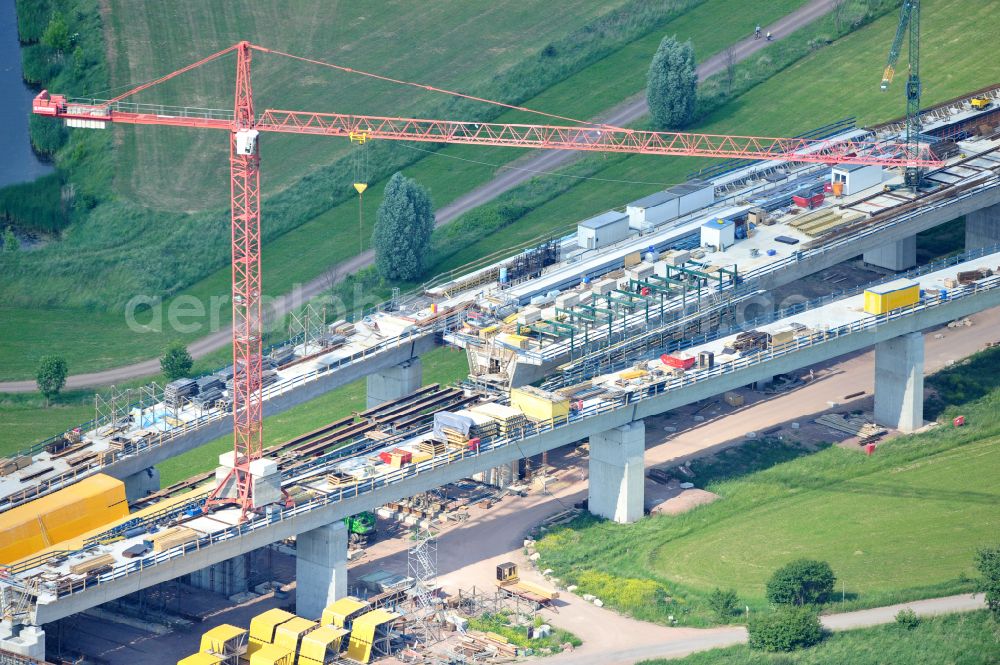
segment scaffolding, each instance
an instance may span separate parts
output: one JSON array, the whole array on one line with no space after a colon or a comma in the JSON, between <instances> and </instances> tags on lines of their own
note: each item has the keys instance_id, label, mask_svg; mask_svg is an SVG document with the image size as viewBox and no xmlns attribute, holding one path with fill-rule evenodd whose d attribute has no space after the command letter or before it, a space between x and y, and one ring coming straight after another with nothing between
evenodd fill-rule
<instances>
[{"instance_id":1,"label":"scaffolding","mask_svg":"<svg viewBox=\"0 0 1000 665\"><path fill-rule=\"evenodd\" d=\"M308 355L310 347L317 349L323 347L323 339L326 333L326 307L317 307L309 302L300 313L292 312L290 315L288 333L290 339L295 339L298 335L302 336L303 348Z\"/></svg>"},{"instance_id":2,"label":"scaffolding","mask_svg":"<svg viewBox=\"0 0 1000 665\"><path fill-rule=\"evenodd\" d=\"M438 558L437 551L437 542L434 534L429 527L418 526L415 534L416 544L407 551L407 564L408 574L415 582L412 592L414 609L408 618L416 639L426 644L430 644L440 641L441 609L435 596Z\"/></svg>"}]
</instances>

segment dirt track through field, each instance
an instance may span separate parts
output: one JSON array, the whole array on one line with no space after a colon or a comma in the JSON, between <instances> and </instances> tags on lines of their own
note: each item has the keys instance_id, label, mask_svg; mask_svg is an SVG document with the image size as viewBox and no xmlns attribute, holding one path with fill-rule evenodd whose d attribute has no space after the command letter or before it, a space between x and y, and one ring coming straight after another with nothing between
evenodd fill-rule
<instances>
[{"instance_id":1,"label":"dirt track through field","mask_svg":"<svg viewBox=\"0 0 1000 665\"><path fill-rule=\"evenodd\" d=\"M503 167L503 172L487 183L460 197L436 212L436 226L442 226L454 220L466 212L486 203L542 172L561 168L579 157L581 153L565 151L542 151ZM286 295L276 299L273 310L276 317L282 317L298 304L319 295L344 278L372 264L375 255L369 250L333 266L322 275L303 285L294 298ZM159 359L151 359L102 371L69 376L66 385L67 390L104 386L160 373ZM769 31L779 40L832 11L837 0L814 0L772 24L764 27L765 32ZM646 115L647 107L644 92L639 93L606 111L593 120L612 125L626 125ZM192 357L198 358L225 347L231 342L232 328L227 327L187 345ZM751 36L734 45L736 62L740 62L765 47L769 42ZM726 65L726 54L722 51L698 65L698 77L702 80L723 70ZM0 392L31 392L38 389L34 380L0 382Z\"/></svg>"}]
</instances>

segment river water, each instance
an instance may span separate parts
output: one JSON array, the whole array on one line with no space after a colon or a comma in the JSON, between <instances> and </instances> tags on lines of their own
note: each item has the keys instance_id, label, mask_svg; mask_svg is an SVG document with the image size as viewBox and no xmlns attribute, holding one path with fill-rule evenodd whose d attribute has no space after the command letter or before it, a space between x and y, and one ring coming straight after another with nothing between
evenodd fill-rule
<instances>
[{"instance_id":1,"label":"river water","mask_svg":"<svg viewBox=\"0 0 1000 665\"><path fill-rule=\"evenodd\" d=\"M34 92L23 83L14 0L0 0L0 157L0 187L14 183L30 181L53 170L51 166L39 160L31 149L28 131L28 121Z\"/></svg>"}]
</instances>

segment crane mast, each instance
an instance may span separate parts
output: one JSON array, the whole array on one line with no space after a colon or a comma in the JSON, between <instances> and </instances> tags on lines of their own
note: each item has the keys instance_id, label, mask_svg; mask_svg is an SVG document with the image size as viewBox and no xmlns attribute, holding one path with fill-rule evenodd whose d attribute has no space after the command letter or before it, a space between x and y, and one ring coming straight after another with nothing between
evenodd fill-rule
<instances>
[{"instance_id":1,"label":"crane mast","mask_svg":"<svg viewBox=\"0 0 1000 665\"><path fill-rule=\"evenodd\" d=\"M74 100L42 90L33 100L32 113L62 119L72 127L103 128L109 123L176 126L225 130L229 135L232 255L233 375L232 399L234 444L231 463L206 501L206 510L223 504L241 507L241 518L280 496L280 487L255 488L255 478L266 475L267 464L253 464L262 458L262 354L260 184L259 136L264 132L307 134L352 138L362 134L367 138L422 142L640 154L742 158L827 163L854 163L905 167L939 166L942 162L916 141L918 131L907 132L908 145L852 139L827 141L804 139L641 131L604 125L583 124L574 126L489 123L265 109L259 113L255 110L251 81L252 51L287 55L243 41L181 69L138 86L110 100ZM141 105L123 99L234 51L236 55L236 86L233 111ZM908 20L917 3L911 0L904 7L904 20ZM919 83L914 70L910 77L916 81L914 109L919 108Z\"/></svg>"},{"instance_id":2,"label":"crane mast","mask_svg":"<svg viewBox=\"0 0 1000 665\"><path fill-rule=\"evenodd\" d=\"M884 70L880 86L881 90L887 90L893 78L897 62L900 56L904 41L908 41L908 74L905 91L906 97L905 142L908 155L917 156L921 129L920 114L921 81L919 71L920 11L919 0L905 0L900 11L900 17L896 32L888 54L887 64ZM919 188L922 177L922 169L916 165L907 165L904 174L904 183L915 191Z\"/></svg>"}]
</instances>

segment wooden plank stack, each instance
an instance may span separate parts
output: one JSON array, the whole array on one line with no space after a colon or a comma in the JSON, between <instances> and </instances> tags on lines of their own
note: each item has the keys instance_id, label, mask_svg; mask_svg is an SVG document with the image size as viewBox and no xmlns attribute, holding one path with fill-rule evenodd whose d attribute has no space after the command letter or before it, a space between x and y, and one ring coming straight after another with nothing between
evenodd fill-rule
<instances>
[{"instance_id":1,"label":"wooden plank stack","mask_svg":"<svg viewBox=\"0 0 1000 665\"><path fill-rule=\"evenodd\" d=\"M417 445L419 451L435 456L446 453L447 447L447 443L433 439L427 439L419 442Z\"/></svg>"},{"instance_id":2,"label":"wooden plank stack","mask_svg":"<svg viewBox=\"0 0 1000 665\"><path fill-rule=\"evenodd\" d=\"M71 565L70 570L71 574L81 575L101 572L110 568L114 565L115 561L114 557L109 554L102 554Z\"/></svg>"},{"instance_id":3,"label":"wooden plank stack","mask_svg":"<svg viewBox=\"0 0 1000 665\"><path fill-rule=\"evenodd\" d=\"M174 547L188 543L198 539L200 533L188 527L177 526L152 535L148 539L151 543L154 552L162 552Z\"/></svg>"}]
</instances>

